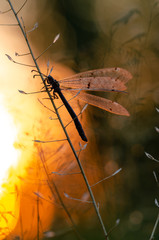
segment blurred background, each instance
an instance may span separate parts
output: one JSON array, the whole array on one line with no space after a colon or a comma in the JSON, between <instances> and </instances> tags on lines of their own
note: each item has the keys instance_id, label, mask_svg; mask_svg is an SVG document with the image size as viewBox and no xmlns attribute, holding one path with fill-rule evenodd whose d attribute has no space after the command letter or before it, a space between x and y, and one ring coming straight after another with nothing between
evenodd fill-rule
<instances>
[{"instance_id":1,"label":"blurred background","mask_svg":"<svg viewBox=\"0 0 159 240\"><path fill-rule=\"evenodd\" d=\"M39 27L29 34L29 40L37 57L51 43L56 35L60 32L60 39L37 61L45 73L48 59L54 67L54 72L56 80L74 73L94 69L112 67L123 67L132 73L133 78L127 85L129 94L111 93L96 93L102 96L116 101L125 107L130 113L130 117L125 117L114 115L97 108L89 106L82 116L84 128L88 136L89 142L86 150L82 151L81 157L88 179L92 184L112 174L120 168L122 168L121 172L93 188L96 199L99 204L102 217L108 232L115 224L116 220L120 218L120 223L110 234L110 240L150 239L151 234L158 214L158 208L155 204L155 199L158 199L158 187L154 177L153 170L158 177L158 163L146 157L145 151L158 160L158 133L155 128L159 123L159 114L156 110L159 106L159 86L158 82L159 70L159 34L158 30L159 20L159 2L154 0L123 0L119 1L111 0L44 0L32 1L28 0L26 4L19 14L23 19L27 30L31 29L37 21ZM32 183L35 179L39 167L37 159L42 159L43 153L45 154L44 161L48 163L49 172L54 170L63 172L67 170L78 171L77 167L70 158L69 149L60 143L55 146L50 145L45 146L29 146L29 153L34 151L34 157L27 156L34 162L34 169L28 170L33 172L33 179L26 182L28 171L25 172L25 177L19 185L23 190L20 194L20 216L24 214L26 220L28 215L26 209L30 204L30 199L36 204L31 207L30 216L35 216L35 232L32 236L33 230L28 226L29 218L26 222L19 217L19 224L7 239L13 239L13 236L20 236L20 239L37 239L37 226L43 234L43 239L74 239L79 238L69 230L69 222L58 201L53 206L41 200L44 195L40 195L41 191L35 190ZM72 200L63 196L64 192L78 199L87 191L80 177L62 176L51 177L51 183L55 181L60 193L76 224L79 232L83 239L103 239L103 234L93 209L92 205ZM2 61L9 65L10 73L0 72L1 79L5 80L3 91L5 95L13 88L7 87L16 84L16 90L19 86L30 90L40 86L37 79L34 83L29 69L17 66L1 56ZM4 53L13 54L17 49L21 52L27 52L24 40L18 28L0 26L1 44L1 53L5 49ZM41 114L45 111L42 106L38 106L38 112L34 119L34 125L33 129L32 114L28 108L26 115L30 121L29 130L26 124L25 137L31 139L32 135L47 137L51 135L51 124L46 125L46 120ZM22 96L20 100L14 100L18 111L23 111L28 102L34 101L35 96L28 100ZM15 23L13 13L0 14L1 23ZM39 223L37 225L37 199L39 195L42 208ZM24 205L22 200L26 199L31 184L35 196L30 195ZM13 4L17 10L22 4L20 0L13 0ZM7 74L21 79L13 84ZM7 2L0 3L1 11L7 10ZM154 239L159 239L159 227L156 228ZM14 108L13 118L20 120L16 113ZM46 210L52 209L49 216L46 216ZM24 147L19 147L20 151L24 151ZM24 144L28 153L28 145ZM42 170L41 176L46 177ZM41 187L46 194L46 188ZM75 140L76 148L79 143ZM48 197L49 201L53 201L51 197ZM37 183L34 182L35 188L37 188ZM48 224L44 227L47 218ZM50 114L46 111L46 117ZM24 58L19 61L24 62ZM44 204L48 204L45 209ZM38 182L39 186L43 184Z\"/></svg>"}]
</instances>

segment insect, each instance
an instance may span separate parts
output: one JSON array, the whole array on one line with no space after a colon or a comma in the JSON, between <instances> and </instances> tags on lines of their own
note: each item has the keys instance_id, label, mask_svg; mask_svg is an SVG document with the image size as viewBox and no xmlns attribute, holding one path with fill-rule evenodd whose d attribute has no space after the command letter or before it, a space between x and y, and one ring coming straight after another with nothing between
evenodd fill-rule
<instances>
[{"instance_id":1,"label":"insect","mask_svg":"<svg viewBox=\"0 0 159 240\"><path fill-rule=\"evenodd\" d=\"M129 114L127 110L119 104L108 99L97 96L92 95L85 92L80 91L97 91L120 92L125 92L126 88L125 84L129 81L132 77L131 73L124 69L120 68L105 68L101 69L92 70L76 74L72 76L59 81L56 80L50 75L47 76L43 74L46 77L44 81L46 80L49 91L53 91L53 97L56 98L59 96L69 113L73 120L78 132L82 139L82 140L87 142L87 138L85 134L81 124L77 116L72 108L64 96L61 90L69 90L75 92L79 91L78 98L90 104L115 114L129 116ZM22 94L26 92L20 91ZM31 70L36 71L37 70Z\"/></svg>"}]
</instances>

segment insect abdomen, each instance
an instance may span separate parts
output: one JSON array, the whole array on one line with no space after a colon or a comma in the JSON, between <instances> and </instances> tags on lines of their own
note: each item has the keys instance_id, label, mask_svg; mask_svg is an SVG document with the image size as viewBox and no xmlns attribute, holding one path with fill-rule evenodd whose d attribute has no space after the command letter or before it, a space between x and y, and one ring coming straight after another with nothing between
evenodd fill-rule
<instances>
[{"instance_id":1,"label":"insect abdomen","mask_svg":"<svg viewBox=\"0 0 159 240\"><path fill-rule=\"evenodd\" d=\"M82 140L87 142L88 141L86 136L85 135L84 131L80 122L78 119L78 118L74 111L64 96L61 91L58 91L59 96L61 99L63 103L67 109L73 120L77 130L82 139Z\"/></svg>"}]
</instances>

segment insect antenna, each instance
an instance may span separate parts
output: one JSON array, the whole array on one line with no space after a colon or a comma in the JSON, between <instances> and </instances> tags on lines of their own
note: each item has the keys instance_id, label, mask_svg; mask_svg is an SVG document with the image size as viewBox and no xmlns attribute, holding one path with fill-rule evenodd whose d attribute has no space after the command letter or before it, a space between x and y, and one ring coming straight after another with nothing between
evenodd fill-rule
<instances>
[{"instance_id":1,"label":"insect antenna","mask_svg":"<svg viewBox=\"0 0 159 240\"><path fill-rule=\"evenodd\" d=\"M50 63L48 59L47 66L47 75L50 75L48 74L49 70L49 67Z\"/></svg>"},{"instance_id":2,"label":"insect antenna","mask_svg":"<svg viewBox=\"0 0 159 240\"><path fill-rule=\"evenodd\" d=\"M51 67L49 74L50 75L52 73L53 69L53 67Z\"/></svg>"}]
</instances>

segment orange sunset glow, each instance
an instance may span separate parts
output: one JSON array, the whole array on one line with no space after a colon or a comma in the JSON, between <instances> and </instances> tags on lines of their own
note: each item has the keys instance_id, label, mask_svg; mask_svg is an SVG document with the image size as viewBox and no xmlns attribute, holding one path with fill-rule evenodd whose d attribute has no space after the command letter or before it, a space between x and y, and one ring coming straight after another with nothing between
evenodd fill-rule
<instances>
[{"instance_id":1,"label":"orange sunset glow","mask_svg":"<svg viewBox=\"0 0 159 240\"><path fill-rule=\"evenodd\" d=\"M7 112L7 108L5 108L4 101L1 95L0 100L0 109L1 123L0 128L1 136L0 140L1 150L1 157L0 180L0 213L1 211L0 228L2 229L0 237L0 239L3 239L10 231L10 230L14 228L16 223L15 219L17 218L18 214L18 210L17 206L19 201L15 189L16 180L15 179L14 172L17 166L19 158L20 158L20 152L16 149L14 148L14 144L16 140L17 136L17 131L16 126L15 126L11 115Z\"/></svg>"},{"instance_id":2,"label":"orange sunset glow","mask_svg":"<svg viewBox=\"0 0 159 240\"><path fill-rule=\"evenodd\" d=\"M1 35L0 43L1 49L0 80L0 153L1 164L0 173L0 239L9 238L7 239L12 239L18 236L23 239L33 239L37 234L37 219L38 213L43 228L39 227L39 235L42 235L44 230L48 229L52 218L53 208L51 197L49 199L50 191L46 179L46 174L42 168L41 160L37 146L34 144L33 139L38 138L46 139L46 136L51 137L51 132L47 133L48 128L44 127L47 121L47 127L53 123L48 118L47 110L42 111L42 107L37 100L37 96L31 96L29 97L21 95L17 89L28 90L42 88L38 78L33 81L31 70L21 66L16 65L9 61L5 55L8 53L14 57L15 50L20 52L26 49L25 43L22 41L22 36L17 29L5 28L0 29ZM37 200L42 201L39 196L46 198L45 204L40 203L38 211L37 208ZM0 19L7 21L6 15ZM26 57L25 61L31 63L30 59ZM44 212L48 212L48 208L50 213L44 216ZM46 146L48 153L49 155L49 148ZM43 129L41 128L41 124L44 125ZM28 232L29 233L24 235L24 232ZM45 119L46 115L48 120ZM22 58L20 61L24 61Z\"/></svg>"},{"instance_id":3,"label":"orange sunset glow","mask_svg":"<svg viewBox=\"0 0 159 240\"><path fill-rule=\"evenodd\" d=\"M17 151L14 147L14 142L16 141L17 135L17 130L15 125L14 124L10 114L6 111L2 98L0 100L0 107L1 123L0 127L1 137L0 141L1 149L1 156L3 167L0 171L0 184L2 184L4 180L5 182L5 178L7 175L7 170L11 167L16 167L18 160L19 156L18 149Z\"/></svg>"},{"instance_id":4,"label":"orange sunset glow","mask_svg":"<svg viewBox=\"0 0 159 240\"><path fill-rule=\"evenodd\" d=\"M16 55L29 52L25 40L21 33L17 27L13 28L10 27L1 29L0 46L3 46L1 50L0 81L1 79L0 92L3 96L0 102L0 113L3 117L1 120L1 126L0 130L2 137L0 141L3 168L0 174L0 184L2 188L0 196L0 202L5 210L5 214L1 209L2 219L0 226L3 230L1 235L1 239L8 238L9 240L17 237L26 240L39 239L48 234L54 235L53 231L49 232L52 221L56 221L55 213L59 224L62 215L65 224L68 229L74 226L72 216L76 219L76 223L80 222L80 218L77 213L78 206L76 203L69 200L69 195L76 195L78 199L83 199L91 203L87 188L82 180L78 165L75 160L74 155L72 157L68 142L60 141L56 141L67 138L64 133L55 114L52 110L52 106L47 98L46 93L30 94L22 94L20 93L39 91L42 87L39 76L33 78L31 71L34 67L29 67L14 63L14 61L29 65L34 64L30 56L20 57ZM53 64L53 76L57 80L73 75L74 71L62 64L57 64L53 62L51 57L50 69ZM81 140L72 122L67 128L72 141L74 141L74 146L81 157L81 151L85 149L87 145L78 144ZM65 127L71 121L71 117L65 108L61 107L59 110ZM87 170L90 181L94 182L94 177L100 176L100 172L96 168L96 162L93 161L94 170L91 168ZM85 104L75 99L71 103L75 112L79 113ZM47 61L45 57L40 62L40 69L45 75L47 68ZM111 160L109 164L111 167L108 174L118 170L118 164L113 164ZM73 174L69 176L61 174L61 178L56 172L64 173L67 172L77 172L78 174ZM78 117L84 126L86 114ZM88 206L84 206L84 210L89 209L87 216L92 215L92 211ZM32 47L34 51L38 56L39 49L36 45ZM94 146L93 158L98 158L98 154ZM68 210L65 206L65 202L69 210L75 208L72 212L71 218ZM71 99L70 95L66 91L65 95L66 99ZM91 159L89 149L85 159ZM57 100L56 103L57 107L61 106L61 102ZM55 143L45 143L45 141L51 141L55 139ZM15 19L11 16L10 22L15 22ZM33 140L39 140L44 141L44 145L39 142ZM2 20L6 21L8 20L5 16ZM78 186L75 190L74 182ZM92 144L95 137L92 137Z\"/></svg>"},{"instance_id":5,"label":"orange sunset glow","mask_svg":"<svg viewBox=\"0 0 159 240\"><path fill-rule=\"evenodd\" d=\"M71 240L81 239L92 240L101 240L156 239L159 235L159 216L158 212L159 204L158 194L159 178L158 164L159 110L159 43L158 27L159 23L159 0L138 1L134 0L109 1L87 0L53 0L0 0L0 240L44 240L48 239Z\"/></svg>"},{"instance_id":6,"label":"orange sunset glow","mask_svg":"<svg viewBox=\"0 0 159 240\"><path fill-rule=\"evenodd\" d=\"M0 221L0 226L3 230L0 239L8 236L9 239L16 236L26 239L34 239L37 235L37 231L39 236L43 236L44 231L49 229L53 217L54 209L54 193L50 184L52 176L48 179L47 173L52 169L56 170L64 163L60 156L67 147L61 148L61 142L57 143L55 148L54 144L41 145L33 141L34 139L45 140L52 140L65 137L57 121L50 120L56 116L40 104L38 98L51 109L48 99L43 101L42 97L46 97L46 94L30 95L19 94L18 89L26 91L38 91L42 86L38 78L33 79L33 75L30 69L15 64L9 60L4 54L14 53L15 48L19 52L25 47L25 43L19 44L23 37L18 34L19 42L12 34L12 48L7 44L10 37L10 30L1 30L3 38L0 40L3 45L2 54L2 62L0 66L0 74L1 84L0 91L2 95L0 98L0 107L1 123L0 128L1 136L0 140L1 152L1 162L2 166L0 172L0 203L3 205L1 213L5 212ZM63 66L53 64L55 68L54 73L56 78L64 76L71 75L72 71ZM69 114L65 111L63 115L65 123L70 119ZM42 66L42 71L46 73L46 62ZM24 58L28 64L32 64L29 58ZM61 153L57 152L55 157L56 147L61 149ZM20 60L14 56L10 55L18 61ZM40 222L38 227L38 218L40 218ZM47 166L44 165L47 159ZM77 104L74 108L78 108ZM61 108L61 113L64 111ZM61 104L59 101L57 104ZM58 160L60 158L60 164Z\"/></svg>"}]
</instances>

